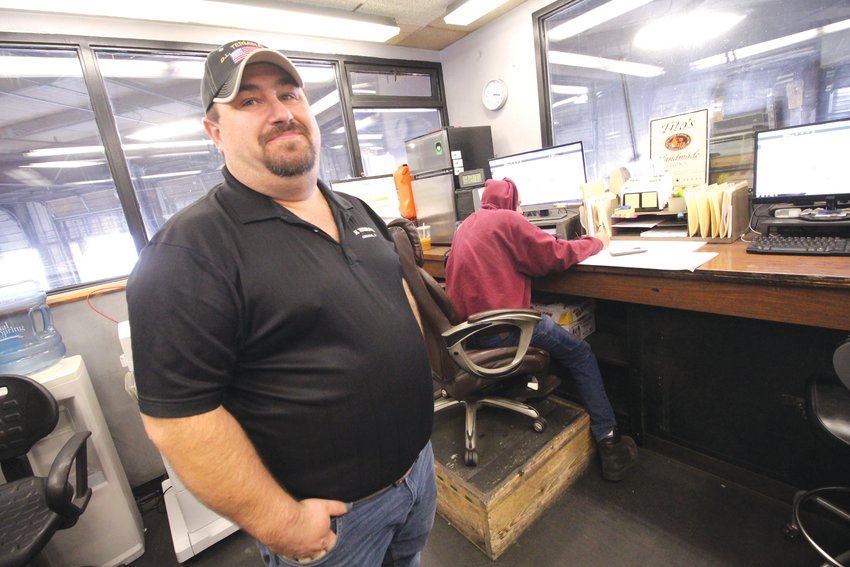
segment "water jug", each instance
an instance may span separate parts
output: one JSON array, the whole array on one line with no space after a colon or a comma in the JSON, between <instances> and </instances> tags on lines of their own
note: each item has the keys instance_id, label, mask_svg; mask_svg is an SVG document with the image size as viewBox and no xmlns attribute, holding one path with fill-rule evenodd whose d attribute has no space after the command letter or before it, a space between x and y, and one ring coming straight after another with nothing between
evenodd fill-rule
<instances>
[{"instance_id":1,"label":"water jug","mask_svg":"<svg viewBox=\"0 0 850 567\"><path fill-rule=\"evenodd\" d=\"M30 374L51 366L63 358L66 350L61 336L54 327L51 314L46 302L46 294L36 281L23 281L13 284L0 286L0 373Z\"/></svg>"}]
</instances>

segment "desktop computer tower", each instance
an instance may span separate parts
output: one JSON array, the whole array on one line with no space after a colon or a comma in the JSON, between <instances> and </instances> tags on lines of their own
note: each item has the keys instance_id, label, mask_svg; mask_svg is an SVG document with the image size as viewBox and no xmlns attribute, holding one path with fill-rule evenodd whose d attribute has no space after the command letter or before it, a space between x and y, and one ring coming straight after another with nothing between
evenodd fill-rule
<instances>
[{"instance_id":1,"label":"desktop computer tower","mask_svg":"<svg viewBox=\"0 0 850 567\"><path fill-rule=\"evenodd\" d=\"M59 403L59 421L53 432L35 445L28 455L33 472L38 476L46 476L56 455L67 440L77 431L86 430L92 432L87 444L88 484L92 491L92 497L86 509L73 527L55 533L40 556L48 567L78 567L82 565L95 565L99 567L111 567L132 562L144 553L144 533L142 519L115 447L82 357L77 355L64 358L49 368L33 373L30 377L45 386Z\"/></svg>"}]
</instances>

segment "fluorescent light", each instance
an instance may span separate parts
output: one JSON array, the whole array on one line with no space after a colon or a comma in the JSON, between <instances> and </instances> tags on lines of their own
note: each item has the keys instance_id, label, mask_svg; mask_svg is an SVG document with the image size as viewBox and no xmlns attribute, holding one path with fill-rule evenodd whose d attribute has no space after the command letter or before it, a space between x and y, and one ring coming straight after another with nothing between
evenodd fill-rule
<instances>
[{"instance_id":1,"label":"fluorescent light","mask_svg":"<svg viewBox=\"0 0 850 567\"><path fill-rule=\"evenodd\" d=\"M100 161L84 160L63 160L61 161L41 162L28 164L20 166L26 168L40 168L53 169L76 168L100 165L104 165L104 162Z\"/></svg>"},{"instance_id":2,"label":"fluorescent light","mask_svg":"<svg viewBox=\"0 0 850 567\"><path fill-rule=\"evenodd\" d=\"M443 19L446 24L462 26L468 25L506 3L507 0L468 0L445 16Z\"/></svg>"},{"instance_id":3,"label":"fluorescent light","mask_svg":"<svg viewBox=\"0 0 850 567\"><path fill-rule=\"evenodd\" d=\"M184 119L148 127L141 129L134 133L127 136L128 140L149 141L153 141L162 140L200 133L203 131L202 122L198 119Z\"/></svg>"},{"instance_id":4,"label":"fluorescent light","mask_svg":"<svg viewBox=\"0 0 850 567\"><path fill-rule=\"evenodd\" d=\"M340 102L338 90L334 89L333 91L311 104L311 110L314 115L318 117L324 111L335 106Z\"/></svg>"},{"instance_id":5,"label":"fluorescent light","mask_svg":"<svg viewBox=\"0 0 850 567\"><path fill-rule=\"evenodd\" d=\"M690 68L695 70L704 69L732 62L737 60L762 54L814 39L823 35L850 29L850 18L817 28L808 30L747 46L734 50L700 59L690 63Z\"/></svg>"},{"instance_id":6,"label":"fluorescent light","mask_svg":"<svg viewBox=\"0 0 850 567\"><path fill-rule=\"evenodd\" d=\"M556 102L551 105L552 109L569 104L584 104L588 102L588 97L586 94L584 95L573 96Z\"/></svg>"},{"instance_id":7,"label":"fluorescent light","mask_svg":"<svg viewBox=\"0 0 850 567\"><path fill-rule=\"evenodd\" d=\"M371 18L367 19L346 13L346 17L336 16L327 11L311 13L289 9L276 9L207 0L194 0L134 2L93 0L0 0L0 8L18 10L166 22L196 24L210 26L274 32L278 34L290 34L374 42L384 42L400 33L399 27L389 23L388 19Z\"/></svg>"},{"instance_id":8,"label":"fluorescent light","mask_svg":"<svg viewBox=\"0 0 850 567\"><path fill-rule=\"evenodd\" d=\"M634 39L634 45L639 48L655 50L664 49L668 51L671 47L669 30L676 29L688 29L687 33L677 36L675 47L700 45L708 40L726 33L743 20L746 15L712 12L692 12L684 15L667 17L653 21L639 30Z\"/></svg>"},{"instance_id":9,"label":"fluorescent light","mask_svg":"<svg viewBox=\"0 0 850 567\"><path fill-rule=\"evenodd\" d=\"M202 170L189 170L185 171L182 171L166 173L146 175L141 176L142 179L155 179L195 175L202 173Z\"/></svg>"},{"instance_id":10,"label":"fluorescent light","mask_svg":"<svg viewBox=\"0 0 850 567\"><path fill-rule=\"evenodd\" d=\"M559 41L576 35L651 2L653 0L613 0L567 21L553 28L547 32L547 38L552 41Z\"/></svg>"},{"instance_id":11,"label":"fluorescent light","mask_svg":"<svg viewBox=\"0 0 850 567\"><path fill-rule=\"evenodd\" d=\"M48 157L70 155L76 155L94 153L104 153L103 146L70 146L68 147L45 148L33 149L23 154L28 157ZM133 144L122 144L122 148L125 152L154 149L189 148L212 145L212 141L206 138L205 139L171 142L157 142Z\"/></svg>"},{"instance_id":12,"label":"fluorescent light","mask_svg":"<svg viewBox=\"0 0 850 567\"><path fill-rule=\"evenodd\" d=\"M550 92L557 94L570 95L574 95L579 96L588 94L588 87L581 86L561 85L550 85Z\"/></svg>"},{"instance_id":13,"label":"fluorescent light","mask_svg":"<svg viewBox=\"0 0 850 567\"><path fill-rule=\"evenodd\" d=\"M652 65L603 58L579 54L556 51L549 52L549 59L550 63L562 65L596 69L621 74L631 75L643 77L652 77L660 75L664 73L664 68Z\"/></svg>"}]
</instances>

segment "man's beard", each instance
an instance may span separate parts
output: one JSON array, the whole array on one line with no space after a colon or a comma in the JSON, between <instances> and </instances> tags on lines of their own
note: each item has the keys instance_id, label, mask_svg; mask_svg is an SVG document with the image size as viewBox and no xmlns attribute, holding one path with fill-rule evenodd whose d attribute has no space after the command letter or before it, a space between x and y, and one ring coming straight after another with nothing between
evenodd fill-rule
<instances>
[{"instance_id":1,"label":"man's beard","mask_svg":"<svg viewBox=\"0 0 850 567\"><path fill-rule=\"evenodd\" d=\"M284 132L294 131L302 134L307 142L307 147L302 151L298 151L300 144L298 139L283 143L283 147L279 149L284 151L273 153L264 150L263 162L267 169L272 173L280 177L299 176L309 172L314 168L317 157L317 153L308 132L300 125L296 123L278 126L271 131L264 134L261 139L264 148L268 140Z\"/></svg>"}]
</instances>

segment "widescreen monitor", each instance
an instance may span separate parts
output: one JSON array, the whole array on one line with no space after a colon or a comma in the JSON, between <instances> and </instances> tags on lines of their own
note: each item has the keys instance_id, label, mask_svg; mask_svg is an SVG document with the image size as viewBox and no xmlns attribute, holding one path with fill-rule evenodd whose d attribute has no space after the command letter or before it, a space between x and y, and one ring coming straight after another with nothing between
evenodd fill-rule
<instances>
[{"instance_id":1,"label":"widescreen monitor","mask_svg":"<svg viewBox=\"0 0 850 567\"><path fill-rule=\"evenodd\" d=\"M582 141L570 143L532 151L490 159L491 178L496 179L510 178L517 186L523 208L539 208L578 205L582 202L582 194L581 185L586 183L586 175Z\"/></svg>"},{"instance_id":2,"label":"widescreen monitor","mask_svg":"<svg viewBox=\"0 0 850 567\"><path fill-rule=\"evenodd\" d=\"M850 178L847 171L847 151L850 146L850 119L834 121L755 132L753 203L784 203L804 207L821 207L830 209L850 203Z\"/></svg>"},{"instance_id":3,"label":"widescreen monitor","mask_svg":"<svg viewBox=\"0 0 850 567\"><path fill-rule=\"evenodd\" d=\"M400 217L398 193L395 184L393 174L384 175L336 180L331 182L332 190L348 194L360 198L365 202L386 222Z\"/></svg>"}]
</instances>

